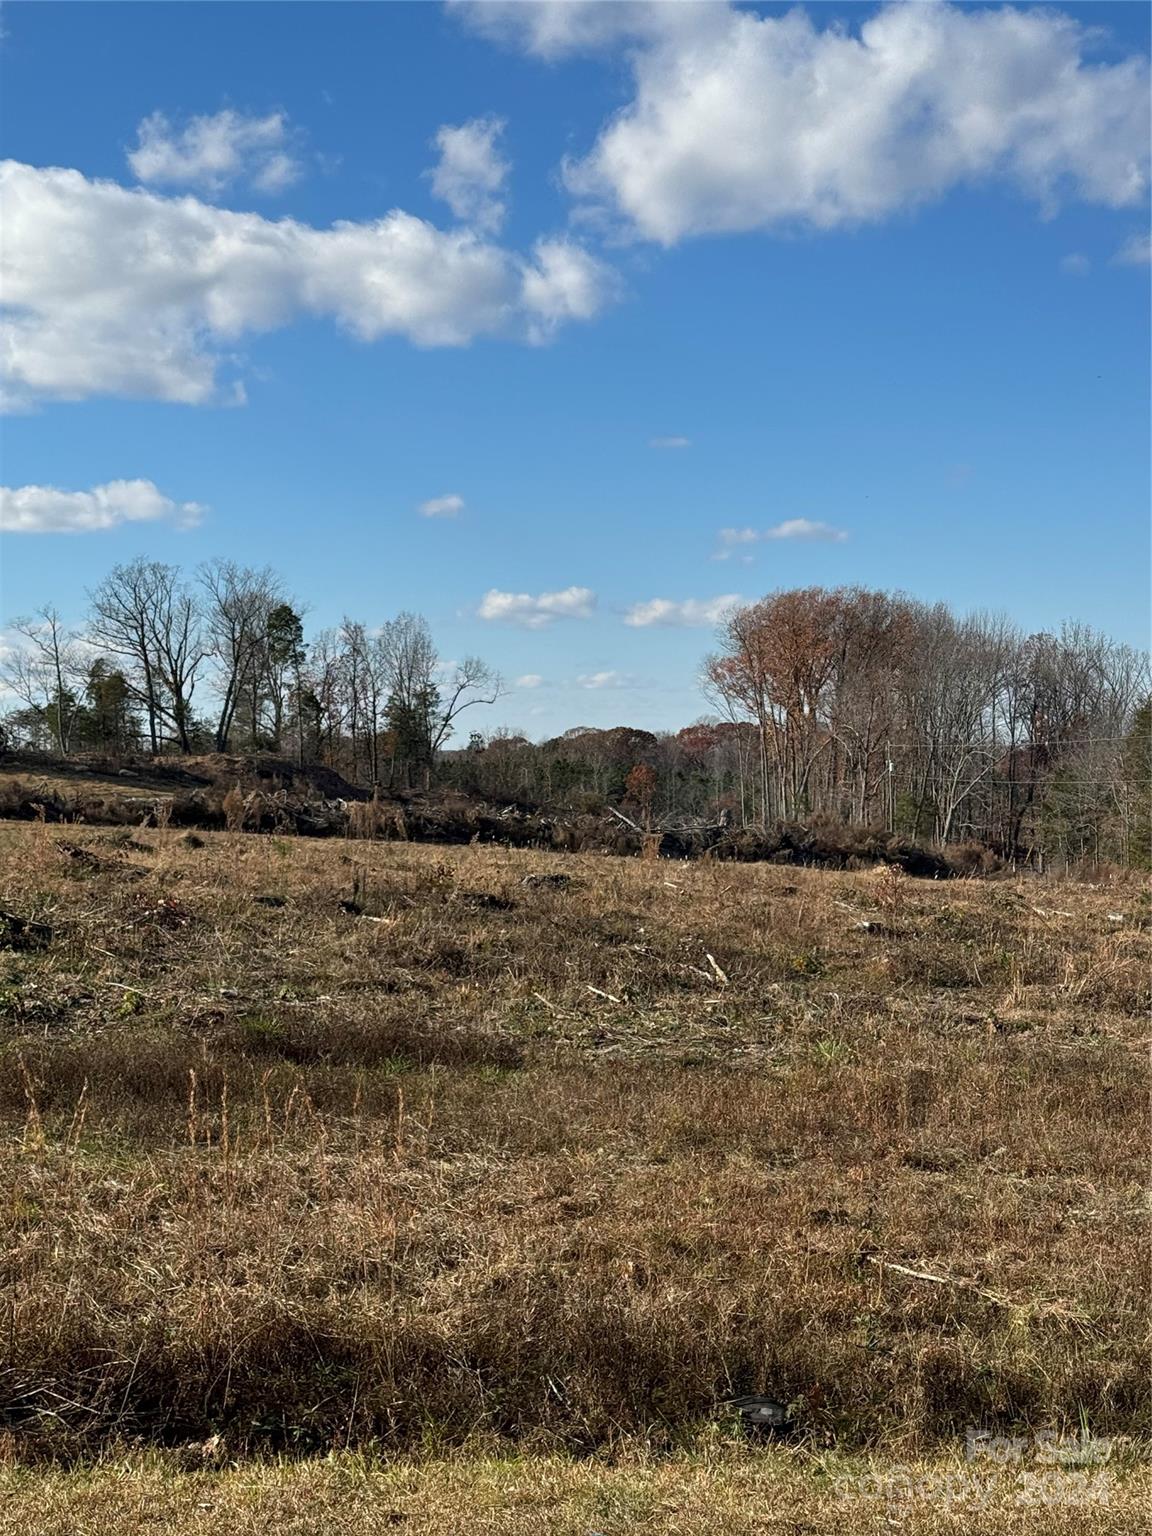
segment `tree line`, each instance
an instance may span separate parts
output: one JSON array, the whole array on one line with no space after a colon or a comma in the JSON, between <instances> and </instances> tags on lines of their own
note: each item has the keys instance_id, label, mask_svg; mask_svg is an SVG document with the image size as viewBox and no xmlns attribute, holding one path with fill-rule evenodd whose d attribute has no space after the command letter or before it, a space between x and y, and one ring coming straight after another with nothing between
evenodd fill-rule
<instances>
[{"instance_id":1,"label":"tree line","mask_svg":"<svg viewBox=\"0 0 1152 1536\"><path fill-rule=\"evenodd\" d=\"M349 618L307 640L302 615L273 571L215 559L188 576L175 566L141 558L115 567L90 594L86 622L70 629L51 605L11 625L22 641L4 663L4 678L17 706L6 715L6 732L13 742L60 752L146 753L269 752L337 765L354 780L374 784L427 784L462 711L480 702L494 702L501 692L499 677L478 657L443 666L425 619L404 611L373 629Z\"/></svg>"},{"instance_id":2,"label":"tree line","mask_svg":"<svg viewBox=\"0 0 1152 1536\"><path fill-rule=\"evenodd\" d=\"M1148 842L1148 657L1081 624L1065 623L1057 633L1026 634L1000 614L954 615L944 604L928 605L897 594L853 588L780 591L729 615L719 649L705 667L706 686L728 719L753 721L756 734L755 794L761 818L800 818L822 812L850 822L879 824L939 843L975 838L1016 858L1043 853L1128 859Z\"/></svg>"},{"instance_id":3,"label":"tree line","mask_svg":"<svg viewBox=\"0 0 1152 1536\"><path fill-rule=\"evenodd\" d=\"M819 818L885 829L929 843L977 842L1013 860L1046 867L1083 860L1148 865L1152 832L1152 708L1147 655L1078 623L1066 623L1055 633L1028 634L999 614L966 615L896 594L856 588L783 590L729 613L701 680L716 713L674 734L577 728L541 745L499 733L450 767L460 786L493 796L630 803L638 815L657 824L725 815L740 827Z\"/></svg>"},{"instance_id":4,"label":"tree line","mask_svg":"<svg viewBox=\"0 0 1152 1536\"><path fill-rule=\"evenodd\" d=\"M13 625L23 639L3 667L14 706L5 719L10 740L63 753L269 752L327 764L366 786L445 786L494 799L584 809L623 804L650 826L723 819L739 827L821 818L888 829L926 842L980 841L1013 859L1047 863L1085 859L1149 862L1152 710L1147 655L1074 622L1053 633L1028 634L999 614L956 615L945 606L860 588L782 590L729 613L701 673L712 714L676 733L578 727L538 744L504 729L458 741L462 713L502 697L500 678L476 656L445 666L423 617L405 612L372 628L351 618L307 638L302 614L273 572L216 559L187 576L176 567L142 559L118 566L91 592L87 621L71 630L51 606Z\"/></svg>"}]
</instances>

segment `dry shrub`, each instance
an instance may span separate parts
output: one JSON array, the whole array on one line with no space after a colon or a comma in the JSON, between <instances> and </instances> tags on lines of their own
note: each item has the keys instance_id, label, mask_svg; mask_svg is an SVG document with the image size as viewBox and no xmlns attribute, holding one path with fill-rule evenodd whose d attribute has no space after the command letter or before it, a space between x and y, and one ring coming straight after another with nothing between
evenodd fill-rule
<instances>
[{"instance_id":1,"label":"dry shrub","mask_svg":"<svg viewBox=\"0 0 1152 1536\"><path fill-rule=\"evenodd\" d=\"M227 830L240 833L244 828L247 809L245 798L237 782L223 796L222 809Z\"/></svg>"},{"instance_id":2,"label":"dry shrub","mask_svg":"<svg viewBox=\"0 0 1152 1536\"><path fill-rule=\"evenodd\" d=\"M896 865L910 875L927 878L948 878L953 872L944 854L918 845L883 829L857 827L818 817L809 823L780 823L765 832L749 827L708 842L714 857L742 861L765 861L802 866L838 869L858 868L877 863Z\"/></svg>"},{"instance_id":3,"label":"dry shrub","mask_svg":"<svg viewBox=\"0 0 1152 1536\"><path fill-rule=\"evenodd\" d=\"M347 823L346 832L350 838L374 840L382 838L395 838L407 841L408 834L403 807L382 802L376 793L371 800L351 803L346 808Z\"/></svg>"},{"instance_id":4,"label":"dry shrub","mask_svg":"<svg viewBox=\"0 0 1152 1536\"><path fill-rule=\"evenodd\" d=\"M962 877L989 877L1002 872L1005 866L1002 858L985 845L970 840L958 844L950 845L945 849L945 855L953 873Z\"/></svg>"},{"instance_id":5,"label":"dry shrub","mask_svg":"<svg viewBox=\"0 0 1152 1536\"><path fill-rule=\"evenodd\" d=\"M373 839L378 837L382 829L378 803L374 800L369 802L359 803L349 807L347 822L347 835L351 838Z\"/></svg>"}]
</instances>

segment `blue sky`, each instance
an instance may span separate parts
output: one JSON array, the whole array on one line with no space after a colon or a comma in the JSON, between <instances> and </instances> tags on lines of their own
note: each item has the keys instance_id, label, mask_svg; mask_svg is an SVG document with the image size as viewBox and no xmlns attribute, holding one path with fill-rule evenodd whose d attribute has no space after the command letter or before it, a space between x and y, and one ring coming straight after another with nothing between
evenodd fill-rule
<instances>
[{"instance_id":1,"label":"blue sky","mask_svg":"<svg viewBox=\"0 0 1152 1536\"><path fill-rule=\"evenodd\" d=\"M3 483L13 491L0 585L7 620L48 600L79 620L87 585L137 553L192 566L215 554L278 568L316 629L348 613L373 624L405 607L427 614L445 657L479 651L519 687L491 715L538 737L574 724L680 726L705 710L694 679L712 640L713 600L791 585L861 583L1008 613L1032 630L1075 616L1141 646L1148 632L1147 8L1104 4L1055 11L823 5L785 25L783 8L320 4L120 5L17 4L5 8L3 153L23 169L10 184L7 293L19 317L2 432ZM427 517L421 505L451 497L464 504Z\"/></svg>"}]
</instances>

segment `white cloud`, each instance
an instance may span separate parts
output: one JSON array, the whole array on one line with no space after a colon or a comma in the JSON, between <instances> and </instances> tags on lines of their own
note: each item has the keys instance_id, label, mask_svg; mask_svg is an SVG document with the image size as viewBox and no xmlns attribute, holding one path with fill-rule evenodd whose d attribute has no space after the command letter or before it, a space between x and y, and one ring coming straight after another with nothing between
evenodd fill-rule
<instances>
[{"instance_id":1,"label":"white cloud","mask_svg":"<svg viewBox=\"0 0 1152 1536\"><path fill-rule=\"evenodd\" d=\"M462 346L483 335L539 343L565 320L590 318L608 298L612 283L607 270L574 242L543 240L526 258L462 229L446 231L397 209L370 223L340 222L328 229L221 209L187 196L176 199L85 178L80 172L4 163L0 171L6 237L0 247L0 280L8 313L1 368L16 406L37 398L124 395L202 404L222 397L216 373L244 336L284 327L300 315L327 315L363 342L397 334L420 346Z\"/></svg>"},{"instance_id":2,"label":"white cloud","mask_svg":"<svg viewBox=\"0 0 1152 1536\"><path fill-rule=\"evenodd\" d=\"M590 320L607 304L619 296L619 284L615 273L594 258L580 245L566 238L540 239L534 243L531 263L523 263L520 299L527 322L528 339L537 342L545 341L563 324L569 321Z\"/></svg>"},{"instance_id":3,"label":"white cloud","mask_svg":"<svg viewBox=\"0 0 1152 1536\"><path fill-rule=\"evenodd\" d=\"M477 614L482 620L514 623L529 629L541 629L562 618L586 619L591 617L597 601L595 593L587 588L574 585L560 591L546 592L535 596L524 593L512 593L491 589L484 595Z\"/></svg>"},{"instance_id":4,"label":"white cloud","mask_svg":"<svg viewBox=\"0 0 1152 1536\"><path fill-rule=\"evenodd\" d=\"M625 615L624 624L633 627L703 627L715 625L733 608L745 600L736 594L727 594L716 598L675 600L658 598L633 605Z\"/></svg>"},{"instance_id":5,"label":"white cloud","mask_svg":"<svg viewBox=\"0 0 1152 1536\"><path fill-rule=\"evenodd\" d=\"M253 185L258 189L271 194L281 191L294 183L301 175L300 163L287 153L278 153L270 157L253 179Z\"/></svg>"},{"instance_id":6,"label":"white cloud","mask_svg":"<svg viewBox=\"0 0 1152 1536\"><path fill-rule=\"evenodd\" d=\"M1062 258L1059 264L1061 272L1070 276L1087 276L1091 270L1091 260L1082 253L1070 253Z\"/></svg>"},{"instance_id":7,"label":"white cloud","mask_svg":"<svg viewBox=\"0 0 1152 1536\"><path fill-rule=\"evenodd\" d=\"M429 499L419 505L418 510L421 515L428 518L455 518L465 507L464 499L457 494L451 493L442 496Z\"/></svg>"},{"instance_id":8,"label":"white cloud","mask_svg":"<svg viewBox=\"0 0 1152 1536\"><path fill-rule=\"evenodd\" d=\"M511 167L496 146L505 126L501 118L476 118L458 126L441 126L434 139L440 157L437 165L429 174L434 195L446 202L457 218L485 232L497 232L503 224L506 208L503 192Z\"/></svg>"},{"instance_id":9,"label":"white cloud","mask_svg":"<svg viewBox=\"0 0 1152 1536\"><path fill-rule=\"evenodd\" d=\"M729 559L740 548L768 541L787 540L800 540L822 542L844 542L850 537L847 533L824 522L802 518L787 519L771 528L761 530L748 527L721 529L718 536L719 547L713 557L716 561Z\"/></svg>"},{"instance_id":10,"label":"white cloud","mask_svg":"<svg viewBox=\"0 0 1152 1536\"><path fill-rule=\"evenodd\" d=\"M179 132L163 112L156 112L139 123L136 148L128 152L127 159L137 179L148 184L193 186L214 193L242 179L263 192L277 193L298 180L303 168L290 150L288 124L282 112L256 118L227 109L211 116L193 116Z\"/></svg>"},{"instance_id":11,"label":"white cloud","mask_svg":"<svg viewBox=\"0 0 1152 1536\"><path fill-rule=\"evenodd\" d=\"M199 522L205 508L194 502L178 503L163 495L151 480L113 481L85 491L66 491L47 486L0 487L0 531L7 533L73 533L106 530L125 523L166 521L188 528Z\"/></svg>"},{"instance_id":12,"label":"white cloud","mask_svg":"<svg viewBox=\"0 0 1152 1536\"><path fill-rule=\"evenodd\" d=\"M544 678L539 674L530 673L518 677L515 682L515 688L525 690L534 690L540 688L544 683Z\"/></svg>"},{"instance_id":13,"label":"white cloud","mask_svg":"<svg viewBox=\"0 0 1152 1536\"><path fill-rule=\"evenodd\" d=\"M743 528L722 528L718 535L720 547L713 558L722 560L730 557L737 548L759 542L764 536L762 531L747 527Z\"/></svg>"},{"instance_id":14,"label":"white cloud","mask_svg":"<svg viewBox=\"0 0 1152 1536\"><path fill-rule=\"evenodd\" d=\"M685 436L674 436L660 436L650 439L649 446L654 449L673 450L686 448L691 445L691 440Z\"/></svg>"},{"instance_id":15,"label":"white cloud","mask_svg":"<svg viewBox=\"0 0 1152 1536\"><path fill-rule=\"evenodd\" d=\"M722 4L544 5L497 3L465 8L470 22L489 34L515 38L527 51L547 56L625 41L634 78L634 98L606 124L588 155L566 165L565 178L574 194L621 219L638 235L670 246L686 236L801 224L824 229L876 220L978 181L1005 181L1046 206L1067 195L1117 207L1137 204L1148 182L1148 64L1141 56L1098 62L1089 57L1098 35L1065 15L1045 8L973 8L939 4L892 4L851 29L836 21L818 28L802 10L767 16Z\"/></svg>"},{"instance_id":16,"label":"white cloud","mask_svg":"<svg viewBox=\"0 0 1152 1536\"><path fill-rule=\"evenodd\" d=\"M594 690L634 687L634 681L629 675L621 673L615 670L605 670L591 674L579 676L576 684L583 689Z\"/></svg>"},{"instance_id":17,"label":"white cloud","mask_svg":"<svg viewBox=\"0 0 1152 1536\"><path fill-rule=\"evenodd\" d=\"M848 537L847 533L821 521L814 521L803 518L796 518L784 521L765 531L761 537L770 540L781 540L796 539L835 542L844 542Z\"/></svg>"},{"instance_id":18,"label":"white cloud","mask_svg":"<svg viewBox=\"0 0 1152 1536\"><path fill-rule=\"evenodd\" d=\"M449 6L473 29L494 40L523 48L528 53L551 60L568 54L593 50L613 42L628 41L653 35L672 24L672 17L660 17L660 8L641 0L522 0L449 0ZM700 7L688 0L677 0L662 7L685 18Z\"/></svg>"},{"instance_id":19,"label":"white cloud","mask_svg":"<svg viewBox=\"0 0 1152 1536\"><path fill-rule=\"evenodd\" d=\"M1152 237L1147 234L1135 234L1124 242L1113 258L1114 264L1125 265L1146 265L1152 262Z\"/></svg>"}]
</instances>

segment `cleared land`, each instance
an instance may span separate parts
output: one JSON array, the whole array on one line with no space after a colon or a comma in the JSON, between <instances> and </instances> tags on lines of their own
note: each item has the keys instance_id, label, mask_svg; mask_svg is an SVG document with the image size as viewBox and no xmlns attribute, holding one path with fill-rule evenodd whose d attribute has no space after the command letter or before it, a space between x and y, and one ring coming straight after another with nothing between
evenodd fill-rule
<instances>
[{"instance_id":1,"label":"cleared land","mask_svg":"<svg viewBox=\"0 0 1152 1536\"><path fill-rule=\"evenodd\" d=\"M356 1531L393 1509L406 1529L445 1529L448 1508L477 1531L831 1531L846 1519L835 1458L868 1450L890 1468L923 1457L943 1476L968 1427L1123 1436L1105 1503L1084 1516L1084 1473L1069 1473L1071 1502L1035 1510L1007 1495L979 1519L984 1530L1132 1529L1140 1473L1123 1472L1147 1426L1143 1245L1149 902L1139 886L913 880L890 871L857 873L232 835L0 825L0 907L52 929L7 931L0 969L5 1451L11 1466L0 1530L144 1530L155 1513L183 1529ZM793 1407L797 1443L766 1454L743 1447L723 1398L765 1390ZM895 1507L924 1532L971 1529L972 1511L941 1497ZM892 1507L859 1496L852 1530L891 1529ZM335 1452L346 1461L276 1468L243 1459ZM97 1473L20 1468L103 1456ZM380 1468L350 1453L422 1458Z\"/></svg>"}]
</instances>

